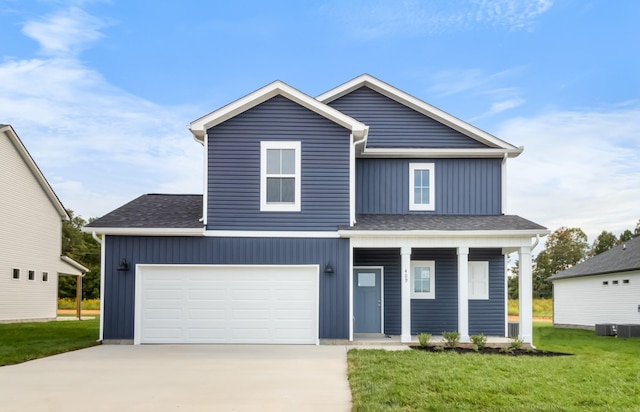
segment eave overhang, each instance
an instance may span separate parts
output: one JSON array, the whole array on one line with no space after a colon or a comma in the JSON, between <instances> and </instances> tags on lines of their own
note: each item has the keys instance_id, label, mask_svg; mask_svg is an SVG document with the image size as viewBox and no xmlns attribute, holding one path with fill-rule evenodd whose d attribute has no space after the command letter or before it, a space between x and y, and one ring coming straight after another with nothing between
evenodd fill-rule
<instances>
[{"instance_id":1,"label":"eave overhang","mask_svg":"<svg viewBox=\"0 0 640 412\"><path fill-rule=\"evenodd\" d=\"M453 230L354 230L344 229L338 231L339 237L350 238L362 237L373 238L404 237L409 238L471 238L529 238L537 236L545 236L549 234L550 230L461 230L457 231Z\"/></svg>"},{"instance_id":2,"label":"eave overhang","mask_svg":"<svg viewBox=\"0 0 640 412\"><path fill-rule=\"evenodd\" d=\"M366 125L319 101L280 81L276 81L192 122L188 127L196 140L203 143L207 130L276 96L280 95L330 120L351 131L355 142L366 139L368 129Z\"/></svg>"},{"instance_id":3,"label":"eave overhang","mask_svg":"<svg viewBox=\"0 0 640 412\"><path fill-rule=\"evenodd\" d=\"M204 236L204 228L119 228L115 227L111 228L103 227L85 227L81 230L86 233L93 233L105 235L128 236Z\"/></svg>"}]
</instances>

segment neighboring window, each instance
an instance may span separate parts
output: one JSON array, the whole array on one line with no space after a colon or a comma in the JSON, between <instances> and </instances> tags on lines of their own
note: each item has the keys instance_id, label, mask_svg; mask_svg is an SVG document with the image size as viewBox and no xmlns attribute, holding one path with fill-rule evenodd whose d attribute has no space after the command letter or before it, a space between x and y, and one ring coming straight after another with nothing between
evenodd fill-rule
<instances>
[{"instance_id":1,"label":"neighboring window","mask_svg":"<svg viewBox=\"0 0 640 412\"><path fill-rule=\"evenodd\" d=\"M613 285L617 285L619 283L618 280L613 280L612 283Z\"/></svg>"},{"instance_id":2,"label":"neighboring window","mask_svg":"<svg viewBox=\"0 0 640 412\"><path fill-rule=\"evenodd\" d=\"M607 285L610 283L607 281L603 281L602 284L606 286Z\"/></svg>"},{"instance_id":3,"label":"neighboring window","mask_svg":"<svg viewBox=\"0 0 640 412\"><path fill-rule=\"evenodd\" d=\"M20 269L16 268L13 268L12 275L12 279L17 280L21 279L20 278Z\"/></svg>"},{"instance_id":4,"label":"neighboring window","mask_svg":"<svg viewBox=\"0 0 640 412\"><path fill-rule=\"evenodd\" d=\"M261 142L261 211L300 211L301 164L300 159L301 143L297 142L285 141L281 142L277 141Z\"/></svg>"},{"instance_id":5,"label":"neighboring window","mask_svg":"<svg viewBox=\"0 0 640 412\"><path fill-rule=\"evenodd\" d=\"M629 284L630 283L629 279L624 279L626 280L623 280L624 285L625 284Z\"/></svg>"},{"instance_id":6,"label":"neighboring window","mask_svg":"<svg viewBox=\"0 0 640 412\"><path fill-rule=\"evenodd\" d=\"M435 261L411 261L411 298L418 299L435 299Z\"/></svg>"},{"instance_id":7,"label":"neighboring window","mask_svg":"<svg viewBox=\"0 0 640 412\"><path fill-rule=\"evenodd\" d=\"M485 261L470 261L468 264L468 299L489 299L489 262Z\"/></svg>"},{"instance_id":8,"label":"neighboring window","mask_svg":"<svg viewBox=\"0 0 640 412\"><path fill-rule=\"evenodd\" d=\"M32 281L35 280L35 271L33 270L29 270L28 273L28 280Z\"/></svg>"},{"instance_id":9,"label":"neighboring window","mask_svg":"<svg viewBox=\"0 0 640 412\"><path fill-rule=\"evenodd\" d=\"M48 272L42 272L42 281L44 282L48 282Z\"/></svg>"},{"instance_id":10,"label":"neighboring window","mask_svg":"<svg viewBox=\"0 0 640 412\"><path fill-rule=\"evenodd\" d=\"M435 204L434 195L435 191L434 178L434 163L410 163L409 190L410 204L409 209L419 211L431 211L435 210Z\"/></svg>"}]
</instances>

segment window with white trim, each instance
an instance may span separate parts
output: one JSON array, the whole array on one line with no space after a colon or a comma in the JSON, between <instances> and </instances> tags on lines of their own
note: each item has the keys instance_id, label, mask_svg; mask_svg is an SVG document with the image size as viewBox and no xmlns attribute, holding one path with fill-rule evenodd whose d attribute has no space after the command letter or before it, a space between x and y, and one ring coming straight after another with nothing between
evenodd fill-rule
<instances>
[{"instance_id":1,"label":"window with white trim","mask_svg":"<svg viewBox=\"0 0 640 412\"><path fill-rule=\"evenodd\" d=\"M35 271L33 270L28 270L28 280L33 281L35 280Z\"/></svg>"},{"instance_id":2,"label":"window with white trim","mask_svg":"<svg viewBox=\"0 0 640 412\"><path fill-rule=\"evenodd\" d=\"M409 172L409 209L417 211L435 211L435 192L434 163L409 163Z\"/></svg>"},{"instance_id":3,"label":"window with white trim","mask_svg":"<svg viewBox=\"0 0 640 412\"><path fill-rule=\"evenodd\" d=\"M44 282L48 282L49 280L49 276L48 272L44 271L42 273L42 281Z\"/></svg>"},{"instance_id":4,"label":"window with white trim","mask_svg":"<svg viewBox=\"0 0 640 412\"><path fill-rule=\"evenodd\" d=\"M468 264L468 299L481 300L489 300L489 261L470 261Z\"/></svg>"},{"instance_id":5,"label":"window with white trim","mask_svg":"<svg viewBox=\"0 0 640 412\"><path fill-rule=\"evenodd\" d=\"M12 279L17 280L21 279L20 278L20 269L18 268L13 268L12 271Z\"/></svg>"},{"instance_id":6,"label":"window with white trim","mask_svg":"<svg viewBox=\"0 0 640 412\"><path fill-rule=\"evenodd\" d=\"M416 299L435 299L435 261L411 261L410 269L411 271L411 298Z\"/></svg>"},{"instance_id":7,"label":"window with white trim","mask_svg":"<svg viewBox=\"0 0 640 412\"><path fill-rule=\"evenodd\" d=\"M297 141L262 141L261 146L261 178L260 189L261 211L300 211L301 163L301 143Z\"/></svg>"}]
</instances>

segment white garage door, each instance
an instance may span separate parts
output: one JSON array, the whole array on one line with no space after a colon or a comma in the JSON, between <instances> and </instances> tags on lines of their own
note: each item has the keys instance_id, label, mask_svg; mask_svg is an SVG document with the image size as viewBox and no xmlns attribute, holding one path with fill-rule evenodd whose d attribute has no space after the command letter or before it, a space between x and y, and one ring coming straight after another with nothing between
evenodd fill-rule
<instances>
[{"instance_id":1,"label":"white garage door","mask_svg":"<svg viewBox=\"0 0 640 412\"><path fill-rule=\"evenodd\" d=\"M136 272L136 309L134 343L237 343L260 344L318 344L318 266L214 266L138 265Z\"/></svg>"}]
</instances>

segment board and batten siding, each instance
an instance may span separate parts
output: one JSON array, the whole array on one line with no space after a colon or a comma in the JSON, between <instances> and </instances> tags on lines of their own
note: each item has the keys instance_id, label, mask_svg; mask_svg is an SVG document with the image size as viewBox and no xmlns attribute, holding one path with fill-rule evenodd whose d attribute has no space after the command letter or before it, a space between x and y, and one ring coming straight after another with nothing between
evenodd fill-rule
<instances>
[{"instance_id":1,"label":"board and batten siding","mask_svg":"<svg viewBox=\"0 0 640 412\"><path fill-rule=\"evenodd\" d=\"M559 325L593 327L597 324L640 324L640 271L632 271L619 273L553 280L553 296L554 324ZM624 283L625 279L629 283ZM605 286L604 282L608 282Z\"/></svg>"},{"instance_id":2,"label":"board and batten siding","mask_svg":"<svg viewBox=\"0 0 640 412\"><path fill-rule=\"evenodd\" d=\"M496 215L502 213L501 195L502 191L501 159L367 159L361 158L356 160L356 212L374 214L395 214L418 213L467 215ZM409 163L434 163L435 185L435 211L409 211Z\"/></svg>"},{"instance_id":3,"label":"board and batten siding","mask_svg":"<svg viewBox=\"0 0 640 412\"><path fill-rule=\"evenodd\" d=\"M469 331L470 335L479 334L483 334L487 336L505 336L505 259L500 249L471 249L469 255L469 261L489 261L489 300L469 300Z\"/></svg>"},{"instance_id":4,"label":"board and batten siding","mask_svg":"<svg viewBox=\"0 0 640 412\"><path fill-rule=\"evenodd\" d=\"M486 148L487 146L435 120L389 98L367 87L363 86L329 103L330 106L370 126L367 143L367 147L375 148Z\"/></svg>"},{"instance_id":5,"label":"board and batten siding","mask_svg":"<svg viewBox=\"0 0 640 412\"><path fill-rule=\"evenodd\" d=\"M8 137L0 132L0 211L0 308L0 321L55 319L57 306L58 271L63 264L60 259L61 243L61 217L24 161L15 145ZM20 280L12 280L12 268L20 268ZM28 270L35 270L35 277L33 281L28 280ZM42 282L42 271L48 272L49 282Z\"/></svg>"},{"instance_id":6,"label":"board and batten siding","mask_svg":"<svg viewBox=\"0 0 640 412\"><path fill-rule=\"evenodd\" d=\"M135 300L135 264L226 264L249 265L299 265L318 264L320 269L319 288L319 339L348 339L349 287L349 239L238 238L105 236L106 242L104 300L104 340L126 340L133 339L134 328ZM126 258L131 268L125 272L116 270L122 258ZM324 268L330 262L334 269L334 274L324 274Z\"/></svg>"},{"instance_id":7,"label":"board and batten siding","mask_svg":"<svg viewBox=\"0 0 640 412\"><path fill-rule=\"evenodd\" d=\"M208 220L207 230L272 230L325 231L336 230L339 225L348 225L350 221L349 170L350 157L350 131L323 117L281 96L276 96L208 130ZM301 141L301 212L260 212L260 141Z\"/></svg>"}]
</instances>

